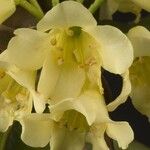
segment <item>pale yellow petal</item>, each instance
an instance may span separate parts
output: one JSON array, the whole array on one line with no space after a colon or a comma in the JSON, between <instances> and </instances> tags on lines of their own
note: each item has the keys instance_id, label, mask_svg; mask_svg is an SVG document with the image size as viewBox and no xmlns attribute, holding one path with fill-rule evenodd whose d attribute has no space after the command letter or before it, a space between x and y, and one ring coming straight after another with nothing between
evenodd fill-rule
<instances>
[{"instance_id":1,"label":"pale yellow petal","mask_svg":"<svg viewBox=\"0 0 150 150\"><path fill-rule=\"evenodd\" d=\"M36 72L34 71L28 71L20 69L14 66L10 67L7 71L7 75L8 74L21 85L29 89L33 89L35 88Z\"/></svg>"},{"instance_id":2,"label":"pale yellow petal","mask_svg":"<svg viewBox=\"0 0 150 150\"><path fill-rule=\"evenodd\" d=\"M103 123L96 126L95 125L91 126L91 131L87 134L86 141L92 144L92 148L94 148L91 150L109 150L109 149L104 138L104 136L106 128L106 124L105 123L103 124Z\"/></svg>"},{"instance_id":3,"label":"pale yellow petal","mask_svg":"<svg viewBox=\"0 0 150 150\"><path fill-rule=\"evenodd\" d=\"M12 67L12 65L4 61L3 58L2 58L3 56L0 54L0 69L4 70L4 71L6 71L11 68L10 67ZM3 53L2 53L3 54ZM2 56L2 57L1 56Z\"/></svg>"},{"instance_id":4,"label":"pale yellow petal","mask_svg":"<svg viewBox=\"0 0 150 150\"><path fill-rule=\"evenodd\" d=\"M128 145L133 141L134 137L133 131L132 130L130 126L127 122L111 122L107 124L107 127L106 132L110 138L111 138L117 141L118 142L118 146L123 149L127 149Z\"/></svg>"},{"instance_id":5,"label":"pale yellow petal","mask_svg":"<svg viewBox=\"0 0 150 150\"><path fill-rule=\"evenodd\" d=\"M2 77L0 80L0 94L2 94L2 92L3 92L7 89L10 82L11 80L12 82L12 78L8 75L5 74L5 72L3 72L0 74ZM0 69L0 71L1 71L1 70Z\"/></svg>"},{"instance_id":6,"label":"pale yellow petal","mask_svg":"<svg viewBox=\"0 0 150 150\"><path fill-rule=\"evenodd\" d=\"M41 112L42 114L45 109L46 105L46 99L43 97L44 96L34 90L31 90L31 91L33 98L34 107L36 112L41 114Z\"/></svg>"},{"instance_id":7,"label":"pale yellow petal","mask_svg":"<svg viewBox=\"0 0 150 150\"><path fill-rule=\"evenodd\" d=\"M150 11L150 1L148 0L130 0L140 7L148 11L149 13Z\"/></svg>"},{"instance_id":8,"label":"pale yellow petal","mask_svg":"<svg viewBox=\"0 0 150 150\"><path fill-rule=\"evenodd\" d=\"M75 110L79 112L85 116L89 125L90 125L95 122L96 123L105 122L109 120L108 114L106 109L106 105L105 105L103 96L99 95L99 93L91 90L92 91L87 91L82 94L82 95L77 98L73 99L67 99L55 105L50 107L51 115L51 117L57 121L60 120L63 115L65 111L74 109Z\"/></svg>"},{"instance_id":9,"label":"pale yellow petal","mask_svg":"<svg viewBox=\"0 0 150 150\"><path fill-rule=\"evenodd\" d=\"M5 132L9 127L10 126L13 124L13 116L12 116L3 110L1 110L0 113L0 132ZM0 99L1 99L1 98L0 97Z\"/></svg>"},{"instance_id":10,"label":"pale yellow petal","mask_svg":"<svg viewBox=\"0 0 150 150\"><path fill-rule=\"evenodd\" d=\"M93 138L90 142L91 144L92 142L92 147L93 149L91 150L109 150L109 149L104 138L105 137L95 137L95 140L94 137L90 137Z\"/></svg>"},{"instance_id":11,"label":"pale yellow petal","mask_svg":"<svg viewBox=\"0 0 150 150\"><path fill-rule=\"evenodd\" d=\"M0 0L0 24L3 22L14 13L16 9L14 0Z\"/></svg>"},{"instance_id":12,"label":"pale yellow petal","mask_svg":"<svg viewBox=\"0 0 150 150\"><path fill-rule=\"evenodd\" d=\"M139 87L141 86L133 86L133 90L130 95L132 99L132 102L135 108L140 112L145 115L149 117L150 115L150 87L146 85L142 85L144 86Z\"/></svg>"},{"instance_id":13,"label":"pale yellow petal","mask_svg":"<svg viewBox=\"0 0 150 150\"><path fill-rule=\"evenodd\" d=\"M126 101L131 91L131 83L129 77L129 71L125 72L127 73L122 74L123 82L122 89L120 95L113 101L107 105L108 111L113 111L120 105Z\"/></svg>"},{"instance_id":14,"label":"pale yellow petal","mask_svg":"<svg viewBox=\"0 0 150 150\"><path fill-rule=\"evenodd\" d=\"M82 89L85 82L85 73L84 69L83 69L79 67L77 67L79 66L75 64L71 64L71 62L69 66L66 66L62 67L61 74L60 72L59 79L58 78L57 83L55 87L55 90L51 97L52 100L57 100L59 101L63 99L69 98L73 98L79 96L80 93Z\"/></svg>"},{"instance_id":15,"label":"pale yellow petal","mask_svg":"<svg viewBox=\"0 0 150 150\"><path fill-rule=\"evenodd\" d=\"M51 97L53 93L56 88L56 85L59 78L61 69L58 65L57 51L50 51L46 54L48 54L44 63L41 73L38 85L38 92L42 94L43 95L45 96L43 97L50 98L50 95ZM62 89L64 88L62 84Z\"/></svg>"},{"instance_id":16,"label":"pale yellow petal","mask_svg":"<svg viewBox=\"0 0 150 150\"><path fill-rule=\"evenodd\" d=\"M37 31L32 29L27 29L23 28L15 31L16 36L11 39L8 45L7 51L3 57L5 57L5 61L12 63L19 67L23 69L30 69L35 70L40 68L43 64L47 51L48 50L50 49L50 45L48 41L48 34Z\"/></svg>"},{"instance_id":17,"label":"pale yellow petal","mask_svg":"<svg viewBox=\"0 0 150 150\"><path fill-rule=\"evenodd\" d=\"M132 102L135 108L140 112L148 117L150 116L150 66L149 68L150 62L150 57L145 57L135 60L133 64L130 69L130 77L132 86L132 90L130 95L132 100Z\"/></svg>"},{"instance_id":18,"label":"pale yellow petal","mask_svg":"<svg viewBox=\"0 0 150 150\"><path fill-rule=\"evenodd\" d=\"M51 150L82 150L84 146L85 142L85 132L79 132L75 130L71 131L64 127L60 127L56 125L55 125L53 129L52 136L50 142L50 144Z\"/></svg>"},{"instance_id":19,"label":"pale yellow petal","mask_svg":"<svg viewBox=\"0 0 150 150\"><path fill-rule=\"evenodd\" d=\"M133 2L131 1L133 0L120 0L122 1L118 0L119 6L118 11L125 13L126 13L130 12L136 14L134 15L138 15L140 13L141 9L139 6L138 6Z\"/></svg>"},{"instance_id":20,"label":"pale yellow petal","mask_svg":"<svg viewBox=\"0 0 150 150\"><path fill-rule=\"evenodd\" d=\"M49 143L51 135L51 131L53 124L52 120L50 120L49 115L50 114L40 114L42 115L36 114L30 114L32 115L23 116L25 117L20 120L19 120L22 126L22 131L21 138L25 144L26 144L33 147L43 147L47 145Z\"/></svg>"},{"instance_id":21,"label":"pale yellow petal","mask_svg":"<svg viewBox=\"0 0 150 150\"><path fill-rule=\"evenodd\" d=\"M138 27L135 27L129 30L128 34L127 35L129 39L130 39L134 49L134 55L135 59L137 57L146 56L150 56L150 31L146 29L147 28L140 26L136 26Z\"/></svg>"},{"instance_id":22,"label":"pale yellow petal","mask_svg":"<svg viewBox=\"0 0 150 150\"><path fill-rule=\"evenodd\" d=\"M129 67L132 63L133 59L133 49L131 44L125 34L124 34L118 29L112 26L104 25L106 26L99 26L92 28L89 29L85 32L87 32L93 36L100 46L99 51L99 53L102 59L102 66L107 70L113 73L117 74L121 74L125 72Z\"/></svg>"},{"instance_id":23,"label":"pale yellow petal","mask_svg":"<svg viewBox=\"0 0 150 150\"><path fill-rule=\"evenodd\" d=\"M38 30L45 31L49 30L53 28L66 28L76 26L83 27L96 26L96 21L88 9L87 9L81 4L77 2L71 1L66 1L61 3L60 3L51 9L38 24L37 27Z\"/></svg>"}]
</instances>

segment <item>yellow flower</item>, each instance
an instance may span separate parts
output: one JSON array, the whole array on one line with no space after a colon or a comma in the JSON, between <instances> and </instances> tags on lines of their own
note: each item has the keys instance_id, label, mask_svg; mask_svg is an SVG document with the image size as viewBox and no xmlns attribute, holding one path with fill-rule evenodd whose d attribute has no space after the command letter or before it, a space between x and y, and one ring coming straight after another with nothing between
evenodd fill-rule
<instances>
[{"instance_id":1,"label":"yellow flower","mask_svg":"<svg viewBox=\"0 0 150 150\"><path fill-rule=\"evenodd\" d=\"M101 11L101 15L100 18L103 19L112 19L112 15L118 10L121 12L125 13L129 12L133 13L137 16L136 21L139 21L140 15L141 10L144 9L149 12L150 12L150 4L149 0L107 0L102 7Z\"/></svg>"},{"instance_id":2,"label":"yellow flower","mask_svg":"<svg viewBox=\"0 0 150 150\"><path fill-rule=\"evenodd\" d=\"M35 75L30 76L34 78L29 78L29 74L29 73L22 70L20 70L14 66L12 66L4 62L0 62L0 131L3 132L7 130L9 126L13 124L13 120L17 120L23 116L28 114L31 113L32 107L32 97L29 90L27 88L32 89L34 88L34 84L35 78L34 80Z\"/></svg>"},{"instance_id":3,"label":"yellow flower","mask_svg":"<svg viewBox=\"0 0 150 150\"><path fill-rule=\"evenodd\" d=\"M3 22L15 12L16 8L14 0L0 0L0 24Z\"/></svg>"},{"instance_id":4,"label":"yellow flower","mask_svg":"<svg viewBox=\"0 0 150 150\"><path fill-rule=\"evenodd\" d=\"M113 122L109 117L107 109L111 111L126 100L126 98L130 91L130 82L128 78L128 69L132 62L133 58L133 51L132 46L126 35L116 28L111 26L101 26L97 25L96 21L92 15L82 4L72 1L66 1L57 5L50 10L37 25L37 30L23 28L15 31L16 36L10 41L7 49L1 56L3 61L11 63L19 68L29 71L39 71L38 77L37 90L36 94L32 91L34 98L34 105L37 112L40 113L45 109L43 103L49 103L50 114L31 114L20 119L23 131L22 134L22 140L28 145L36 147L43 147L50 142L51 150L70 149L78 150L82 149L86 140L89 141L95 145L95 150L100 148L104 149L108 149L104 139L104 133L106 132L108 136L118 141L120 147L125 148L133 139L133 133L131 127L125 122ZM107 106L105 104L103 93L103 89L101 81L101 67L115 74L120 74L123 78L123 89L118 98ZM103 129L100 133L96 134L102 126Z\"/></svg>"},{"instance_id":5,"label":"yellow flower","mask_svg":"<svg viewBox=\"0 0 150 150\"><path fill-rule=\"evenodd\" d=\"M93 150L108 150L108 147L105 141L104 136L105 133L111 138L117 141L120 148L126 149L128 145L133 139L133 132L131 128L127 122L115 122L110 119L108 115L103 96L100 95L98 91L88 90L83 93L82 95L75 99L67 99L55 105L50 108L51 114L33 114L26 116L20 120L22 127L23 131L21 137L22 139L27 145L35 147L43 147L50 143L51 150L57 150L61 149L66 150L82 150L86 142L90 142L93 146Z\"/></svg>"},{"instance_id":6,"label":"yellow flower","mask_svg":"<svg viewBox=\"0 0 150 150\"><path fill-rule=\"evenodd\" d=\"M29 29L18 29L14 32L16 36L10 41L7 50L2 54L6 57L5 60L16 65L17 67L29 70L36 70L41 69L37 90L37 94L43 99L49 99L55 103L67 98L74 98L78 96L86 85L86 82L89 81L94 84L96 83L102 95L103 93L103 88L101 82L101 67L113 73L122 75L124 81L123 91L117 100L108 106L109 110L114 110L119 104L124 102L130 91L130 88L127 71L132 62L133 54L132 46L127 38L121 31L114 27L110 26L101 26L97 25L96 21L89 11L79 3L72 1L66 1L68 2L63 2L51 9L37 25L37 30ZM45 109L44 104L41 105L34 100L36 112L41 112ZM128 84L129 88L125 88Z\"/></svg>"},{"instance_id":7,"label":"yellow flower","mask_svg":"<svg viewBox=\"0 0 150 150\"><path fill-rule=\"evenodd\" d=\"M134 56L135 58L133 63L130 69L130 77L132 85L132 89L131 96L133 104L137 110L148 117L150 117L150 78L149 80L150 72L150 66L149 68L150 62L150 32L145 28L141 26L138 26L133 28L129 31L128 36L130 39L133 45L134 51Z\"/></svg>"}]
</instances>

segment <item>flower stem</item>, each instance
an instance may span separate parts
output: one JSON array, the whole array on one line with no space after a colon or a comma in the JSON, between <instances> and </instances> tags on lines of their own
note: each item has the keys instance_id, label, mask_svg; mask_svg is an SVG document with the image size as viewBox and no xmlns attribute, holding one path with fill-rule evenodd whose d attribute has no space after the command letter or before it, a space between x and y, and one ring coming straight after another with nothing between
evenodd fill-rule
<instances>
[{"instance_id":1,"label":"flower stem","mask_svg":"<svg viewBox=\"0 0 150 150\"><path fill-rule=\"evenodd\" d=\"M40 6L38 2L36 1L38 0L30 0L31 5L32 4L44 15L43 11Z\"/></svg>"},{"instance_id":2,"label":"flower stem","mask_svg":"<svg viewBox=\"0 0 150 150\"><path fill-rule=\"evenodd\" d=\"M15 2L18 6L19 5L25 9L31 14L39 20L44 16L43 12L40 7L40 10L39 9L40 6L38 6L38 7L37 9L37 4L40 5L37 3L36 4L36 8L35 5L35 0L31 0L33 1L32 2L32 4L27 1L25 0L15 0ZM33 2L34 1L34 6L33 4L32 6Z\"/></svg>"},{"instance_id":3,"label":"flower stem","mask_svg":"<svg viewBox=\"0 0 150 150\"><path fill-rule=\"evenodd\" d=\"M59 3L59 0L52 0L52 5L53 7Z\"/></svg>"},{"instance_id":4,"label":"flower stem","mask_svg":"<svg viewBox=\"0 0 150 150\"><path fill-rule=\"evenodd\" d=\"M104 0L95 0L93 4L92 3L89 9L91 13L93 13L97 10Z\"/></svg>"}]
</instances>

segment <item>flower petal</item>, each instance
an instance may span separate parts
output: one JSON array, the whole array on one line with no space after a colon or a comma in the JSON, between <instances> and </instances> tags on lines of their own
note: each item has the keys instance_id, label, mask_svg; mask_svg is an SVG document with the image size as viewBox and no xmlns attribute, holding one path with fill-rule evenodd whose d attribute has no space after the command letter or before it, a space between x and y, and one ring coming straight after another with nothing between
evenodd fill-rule
<instances>
[{"instance_id":1,"label":"flower petal","mask_svg":"<svg viewBox=\"0 0 150 150\"><path fill-rule=\"evenodd\" d=\"M3 22L14 13L16 9L15 5L14 0L0 0L0 24Z\"/></svg>"},{"instance_id":2,"label":"flower petal","mask_svg":"<svg viewBox=\"0 0 150 150\"><path fill-rule=\"evenodd\" d=\"M40 68L43 64L43 62L45 58L47 50L50 49L50 45L48 41L48 34L39 32L35 30L22 28L15 31L16 36L12 38L8 45L8 47L3 57L5 57L4 61L12 63L19 67L23 69L31 69L35 70Z\"/></svg>"},{"instance_id":3,"label":"flower petal","mask_svg":"<svg viewBox=\"0 0 150 150\"><path fill-rule=\"evenodd\" d=\"M11 80L12 82L12 79L9 75L5 74L4 72L2 72L1 76L2 74L3 77L1 78L0 81L0 96L6 89L7 91L8 86L10 82ZM5 75L4 77L3 75L3 73ZM1 71L1 70L0 69L0 71ZM1 101L2 101L2 100L1 99Z\"/></svg>"},{"instance_id":4,"label":"flower petal","mask_svg":"<svg viewBox=\"0 0 150 150\"><path fill-rule=\"evenodd\" d=\"M137 5L142 8L148 11L149 13L150 11L150 1L148 0L141 0L143 1L137 0L130 0L132 1Z\"/></svg>"},{"instance_id":5,"label":"flower petal","mask_svg":"<svg viewBox=\"0 0 150 150\"><path fill-rule=\"evenodd\" d=\"M38 24L37 27L37 29L41 31L45 31L49 30L53 28L66 28L70 27L75 26L83 27L96 26L96 21L88 9L87 9L81 4L77 2L71 1L66 1L61 3L60 3L51 9Z\"/></svg>"},{"instance_id":6,"label":"flower petal","mask_svg":"<svg viewBox=\"0 0 150 150\"><path fill-rule=\"evenodd\" d=\"M50 107L51 115L51 117L57 121L60 120L63 115L63 114L65 111L73 109L79 112L85 116L89 125L90 125L95 122L95 123L104 122L108 121L109 119L108 115L104 101L103 95L102 97L98 92L92 91L87 91L82 94L82 95L77 98L73 99L67 99L57 104ZM99 117L100 116L102 117Z\"/></svg>"},{"instance_id":7,"label":"flower petal","mask_svg":"<svg viewBox=\"0 0 150 150\"><path fill-rule=\"evenodd\" d=\"M6 62L1 61L3 59L3 56L1 55L2 57L0 57L1 60L0 60L0 69L4 70L4 72L8 74L10 76L18 83L22 86L27 88L31 90L32 88L32 90L35 89L35 85L36 71L29 71L18 68L16 66Z\"/></svg>"},{"instance_id":8,"label":"flower petal","mask_svg":"<svg viewBox=\"0 0 150 150\"><path fill-rule=\"evenodd\" d=\"M38 87L38 91L39 93L44 95L44 97L49 98L50 98L56 102L57 101L68 98L73 98L79 95L84 84L85 80L85 72L83 69L79 68L77 64L73 63L69 63L69 65L63 64L60 67L58 64L58 59L57 55L55 55L54 51L51 51L47 57L47 59L44 64L41 75Z\"/></svg>"},{"instance_id":9,"label":"flower petal","mask_svg":"<svg viewBox=\"0 0 150 150\"><path fill-rule=\"evenodd\" d=\"M132 130L130 126L127 122L112 122L111 124L111 122L107 124L107 127L106 132L108 135L110 137L118 142L119 147L123 149L127 149L128 145L133 141L134 137L133 131Z\"/></svg>"},{"instance_id":10,"label":"flower petal","mask_svg":"<svg viewBox=\"0 0 150 150\"><path fill-rule=\"evenodd\" d=\"M109 149L106 143L104 138L104 134L106 129L106 124L104 123L105 124L96 125L98 126L93 125L91 126L91 130L88 134L86 138L86 141L92 144L93 150L109 150Z\"/></svg>"},{"instance_id":11,"label":"flower petal","mask_svg":"<svg viewBox=\"0 0 150 150\"><path fill-rule=\"evenodd\" d=\"M13 124L13 117L9 114L3 110L1 110L0 113L0 132L5 132L9 127L10 126Z\"/></svg>"},{"instance_id":12,"label":"flower petal","mask_svg":"<svg viewBox=\"0 0 150 150\"><path fill-rule=\"evenodd\" d=\"M113 73L117 74L121 74L125 72L129 67L132 63L133 59L133 49L131 44L127 37L118 29L114 27L106 25L104 26L98 26L93 28L87 29L87 33L91 34L99 44L100 46L99 53L102 58L103 63L103 67L107 70Z\"/></svg>"},{"instance_id":13,"label":"flower petal","mask_svg":"<svg viewBox=\"0 0 150 150\"><path fill-rule=\"evenodd\" d=\"M132 90L130 95L132 100L132 102L135 108L140 112L148 117L150 116L150 77L149 79L150 73L150 66L149 68L150 62L150 57L142 57L142 58L135 60L133 64L130 68L130 77L132 86Z\"/></svg>"},{"instance_id":14,"label":"flower petal","mask_svg":"<svg viewBox=\"0 0 150 150\"><path fill-rule=\"evenodd\" d=\"M50 144L51 150L79 150L83 149L85 142L85 132L72 131L70 131L66 128L64 127L60 127L56 125L55 125L53 129L52 136L50 142Z\"/></svg>"},{"instance_id":15,"label":"flower petal","mask_svg":"<svg viewBox=\"0 0 150 150\"><path fill-rule=\"evenodd\" d=\"M61 69L58 65L57 60L58 59L57 56L57 51L52 51L54 50L50 51L49 51L43 66L40 77L38 85L38 92L43 95L45 96L43 97L49 98L50 98L50 97L54 91L56 87L57 82L60 74ZM64 88L63 85L62 88Z\"/></svg>"},{"instance_id":16,"label":"flower petal","mask_svg":"<svg viewBox=\"0 0 150 150\"><path fill-rule=\"evenodd\" d=\"M31 91L33 98L34 107L36 112L41 114L45 109L46 105L46 99L43 97L44 96L38 93L34 90L31 90Z\"/></svg>"},{"instance_id":17,"label":"flower petal","mask_svg":"<svg viewBox=\"0 0 150 150\"><path fill-rule=\"evenodd\" d=\"M113 101L107 105L108 112L109 111L114 111L118 106L126 101L131 91L131 85L129 77L129 71L128 71L122 75L123 81L123 85L122 90L119 96Z\"/></svg>"},{"instance_id":18,"label":"flower petal","mask_svg":"<svg viewBox=\"0 0 150 150\"><path fill-rule=\"evenodd\" d=\"M49 117L49 114L41 114L43 115L36 114L32 114L27 116L26 116L20 120L19 120L22 126L22 131L21 138L25 143L26 144L33 147L43 147L47 145L49 143L51 135L51 129L53 124Z\"/></svg>"},{"instance_id":19,"label":"flower petal","mask_svg":"<svg viewBox=\"0 0 150 150\"><path fill-rule=\"evenodd\" d=\"M29 89L33 89L35 88L35 84L36 72L34 71L28 71L20 69L14 66L13 66L7 70L7 73L21 85Z\"/></svg>"},{"instance_id":20,"label":"flower petal","mask_svg":"<svg viewBox=\"0 0 150 150\"><path fill-rule=\"evenodd\" d=\"M77 97L80 93L82 89L85 82L85 73L84 69L80 68L75 64L71 64L71 62L69 66L64 66L61 71L61 73L59 77L59 81L58 79L55 89L55 90L51 98L53 100L61 100L67 98L72 98Z\"/></svg>"},{"instance_id":21,"label":"flower petal","mask_svg":"<svg viewBox=\"0 0 150 150\"><path fill-rule=\"evenodd\" d=\"M132 102L135 108L140 112L145 115L149 117L150 115L150 91L149 93L150 89L149 86L144 86L142 87L138 86L136 87L134 86L130 96L131 96L132 100Z\"/></svg>"},{"instance_id":22,"label":"flower petal","mask_svg":"<svg viewBox=\"0 0 150 150\"><path fill-rule=\"evenodd\" d=\"M136 26L138 27L135 27L130 30L129 31L127 35L128 35L129 39L130 39L134 49L134 57L137 58L135 57L146 56L150 56L150 31L145 28L141 26Z\"/></svg>"}]
</instances>

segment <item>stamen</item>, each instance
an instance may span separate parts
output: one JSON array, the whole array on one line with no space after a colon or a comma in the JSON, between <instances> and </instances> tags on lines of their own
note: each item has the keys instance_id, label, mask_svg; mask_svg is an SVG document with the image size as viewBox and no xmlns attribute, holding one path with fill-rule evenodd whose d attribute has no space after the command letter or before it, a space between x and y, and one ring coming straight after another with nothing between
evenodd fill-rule
<instances>
[{"instance_id":1,"label":"stamen","mask_svg":"<svg viewBox=\"0 0 150 150\"><path fill-rule=\"evenodd\" d=\"M85 64L79 64L78 66L81 68L85 68Z\"/></svg>"},{"instance_id":2,"label":"stamen","mask_svg":"<svg viewBox=\"0 0 150 150\"><path fill-rule=\"evenodd\" d=\"M57 42L56 38L52 38L50 41L51 45L55 46L57 43Z\"/></svg>"},{"instance_id":3,"label":"stamen","mask_svg":"<svg viewBox=\"0 0 150 150\"><path fill-rule=\"evenodd\" d=\"M91 57L87 59L85 63L85 64L89 66L93 66L93 65L97 64L96 59L93 57Z\"/></svg>"},{"instance_id":4,"label":"stamen","mask_svg":"<svg viewBox=\"0 0 150 150\"><path fill-rule=\"evenodd\" d=\"M73 53L75 57L75 58L78 63L81 62L81 58L77 49L73 51Z\"/></svg>"},{"instance_id":5,"label":"stamen","mask_svg":"<svg viewBox=\"0 0 150 150\"><path fill-rule=\"evenodd\" d=\"M64 59L62 57L58 57L57 63L59 64L57 65L62 65L64 63Z\"/></svg>"},{"instance_id":6,"label":"stamen","mask_svg":"<svg viewBox=\"0 0 150 150\"><path fill-rule=\"evenodd\" d=\"M16 96L16 100L19 101L24 101L25 99L25 97L26 95L22 93L18 93Z\"/></svg>"},{"instance_id":7,"label":"stamen","mask_svg":"<svg viewBox=\"0 0 150 150\"><path fill-rule=\"evenodd\" d=\"M0 71L0 79L4 77L6 75L4 71Z\"/></svg>"},{"instance_id":8,"label":"stamen","mask_svg":"<svg viewBox=\"0 0 150 150\"><path fill-rule=\"evenodd\" d=\"M74 35L74 31L70 29L66 30L67 35L69 36L73 36Z\"/></svg>"}]
</instances>

